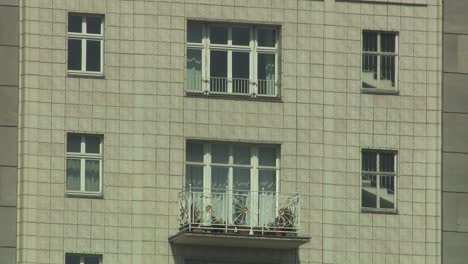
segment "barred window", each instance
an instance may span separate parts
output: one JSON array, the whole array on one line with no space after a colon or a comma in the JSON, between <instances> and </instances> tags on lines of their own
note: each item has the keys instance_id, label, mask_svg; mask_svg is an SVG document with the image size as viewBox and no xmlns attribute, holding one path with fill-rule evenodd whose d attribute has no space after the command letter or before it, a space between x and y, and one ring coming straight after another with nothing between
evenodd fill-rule
<instances>
[{"instance_id":1,"label":"barred window","mask_svg":"<svg viewBox=\"0 0 468 264\"><path fill-rule=\"evenodd\" d=\"M375 91L379 90L384 91L397 91L398 73L398 35L394 32L363 31L362 50L362 88L368 91Z\"/></svg>"},{"instance_id":2,"label":"barred window","mask_svg":"<svg viewBox=\"0 0 468 264\"><path fill-rule=\"evenodd\" d=\"M361 186L362 192L361 198L362 202L362 208L368 208L388 210L396 210L396 161L397 157L396 152L392 151L374 150L362 150L362 182Z\"/></svg>"}]
</instances>

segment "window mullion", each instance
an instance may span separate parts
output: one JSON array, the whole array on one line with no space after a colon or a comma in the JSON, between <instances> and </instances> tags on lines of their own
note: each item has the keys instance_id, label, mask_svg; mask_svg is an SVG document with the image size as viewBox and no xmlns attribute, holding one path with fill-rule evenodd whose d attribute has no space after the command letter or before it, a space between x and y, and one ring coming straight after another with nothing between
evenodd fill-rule
<instances>
[{"instance_id":1,"label":"window mullion","mask_svg":"<svg viewBox=\"0 0 468 264\"><path fill-rule=\"evenodd\" d=\"M381 42L380 33L378 33L377 36L377 87L379 87L380 80L380 76L381 72L380 73L381 64L380 66L381 56L381 45L380 47Z\"/></svg>"},{"instance_id":2,"label":"window mullion","mask_svg":"<svg viewBox=\"0 0 468 264\"><path fill-rule=\"evenodd\" d=\"M233 51L232 44L232 27L228 27L228 48L229 46L227 53L228 58L227 59L227 85L228 83L227 92L230 94L234 93L233 92L233 88L232 69L232 49Z\"/></svg>"},{"instance_id":3,"label":"window mullion","mask_svg":"<svg viewBox=\"0 0 468 264\"><path fill-rule=\"evenodd\" d=\"M376 180L376 208L380 208L380 153L377 153L376 155L377 157L376 162L377 160L376 169L377 167Z\"/></svg>"},{"instance_id":4,"label":"window mullion","mask_svg":"<svg viewBox=\"0 0 468 264\"><path fill-rule=\"evenodd\" d=\"M259 193L258 180L259 182L258 165L258 147L256 146L252 146L251 149L251 165L252 163L251 172L251 204L250 206L257 212L251 215L252 216L250 220L252 226L254 223L258 223L258 217L260 212L259 211L260 209L258 201Z\"/></svg>"},{"instance_id":5,"label":"window mullion","mask_svg":"<svg viewBox=\"0 0 468 264\"><path fill-rule=\"evenodd\" d=\"M233 205L233 184L233 176L234 178L233 171L234 170L233 165L234 161L233 156L233 144L229 145L229 159L228 164L229 162L228 177L228 184L226 192L227 206L227 213L228 213L226 218L227 224L231 224L233 223L232 219L233 211L232 205Z\"/></svg>"},{"instance_id":6,"label":"window mullion","mask_svg":"<svg viewBox=\"0 0 468 264\"><path fill-rule=\"evenodd\" d=\"M208 93L211 89L210 90L211 83L211 74L210 70L211 66L211 58L210 41L210 37L209 39L210 33L210 29L209 25L207 25L204 27L206 35L204 39L205 41L206 55L205 53L206 59L206 68L205 72L206 82L205 89Z\"/></svg>"},{"instance_id":7,"label":"window mullion","mask_svg":"<svg viewBox=\"0 0 468 264\"><path fill-rule=\"evenodd\" d=\"M254 43L254 37L255 39L254 33L255 29L254 27L250 27L250 39L249 43L250 49L249 55L250 59L249 64L250 69L249 78L249 91L250 95L255 93L254 88L254 84L256 81L257 77L256 56L256 51Z\"/></svg>"}]
</instances>

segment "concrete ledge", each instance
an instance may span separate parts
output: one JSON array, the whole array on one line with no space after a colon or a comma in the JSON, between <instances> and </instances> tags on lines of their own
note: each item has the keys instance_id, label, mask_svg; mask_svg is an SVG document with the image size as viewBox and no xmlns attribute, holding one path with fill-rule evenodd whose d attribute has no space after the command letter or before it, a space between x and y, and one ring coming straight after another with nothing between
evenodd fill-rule
<instances>
[{"instance_id":1,"label":"concrete ledge","mask_svg":"<svg viewBox=\"0 0 468 264\"><path fill-rule=\"evenodd\" d=\"M182 245L211 246L216 246L244 248L260 248L284 250L294 249L310 241L310 237L296 236L286 236L282 237L270 236L240 235L236 234L216 233L194 232L179 232L179 233L169 238L170 243Z\"/></svg>"}]
</instances>

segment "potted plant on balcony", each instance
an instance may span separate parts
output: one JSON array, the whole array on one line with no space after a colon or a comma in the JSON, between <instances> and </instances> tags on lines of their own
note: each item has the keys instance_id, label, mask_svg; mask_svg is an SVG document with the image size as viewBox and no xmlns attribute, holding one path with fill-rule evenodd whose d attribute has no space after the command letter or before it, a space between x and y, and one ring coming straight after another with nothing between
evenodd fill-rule
<instances>
[{"instance_id":1,"label":"potted plant on balcony","mask_svg":"<svg viewBox=\"0 0 468 264\"><path fill-rule=\"evenodd\" d=\"M289 207L284 207L278 210L278 214L273 225L274 227L275 234L278 236L286 236L288 231L292 231L294 228L295 217L292 211Z\"/></svg>"},{"instance_id":2,"label":"potted plant on balcony","mask_svg":"<svg viewBox=\"0 0 468 264\"><path fill-rule=\"evenodd\" d=\"M211 230L209 230L213 233L221 233L225 231L226 226L226 222L220 217L218 218L214 216L212 216L211 223Z\"/></svg>"}]
</instances>

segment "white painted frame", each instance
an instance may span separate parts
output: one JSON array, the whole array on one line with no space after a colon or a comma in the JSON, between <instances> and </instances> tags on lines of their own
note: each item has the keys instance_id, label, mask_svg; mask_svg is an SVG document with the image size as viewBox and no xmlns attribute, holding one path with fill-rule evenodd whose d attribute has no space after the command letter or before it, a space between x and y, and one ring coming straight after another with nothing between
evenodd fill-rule
<instances>
[{"instance_id":1,"label":"white painted frame","mask_svg":"<svg viewBox=\"0 0 468 264\"><path fill-rule=\"evenodd\" d=\"M100 196L102 195L103 177L103 139L102 135L88 134L71 133L67 133L67 142L69 135L79 135L81 138L80 148L80 152L66 152L65 169L65 188L66 194L71 195L83 195ZM85 166L86 160L95 160L99 161L99 191L95 192L85 190ZM76 159L80 160L80 190L67 190L66 183L68 176L66 172L67 168L66 164L68 159ZM87 134L88 135L98 136L100 140L99 143L99 153L86 153L86 138Z\"/></svg>"},{"instance_id":2,"label":"white painted frame","mask_svg":"<svg viewBox=\"0 0 468 264\"><path fill-rule=\"evenodd\" d=\"M82 21L82 33L74 32L68 32L68 19L67 22L67 70L68 74L75 75L103 76L104 72L104 15L90 14L69 13L68 16L73 15L80 16ZM87 47L86 40L100 41L100 71L90 71L86 69L86 61ZM68 47L69 49L68 41L72 39L77 40L81 40L81 46L82 50L81 55L81 70L72 70L68 69ZM97 17L101 19L101 34L87 33L87 21L88 17Z\"/></svg>"},{"instance_id":3,"label":"white painted frame","mask_svg":"<svg viewBox=\"0 0 468 264\"><path fill-rule=\"evenodd\" d=\"M195 43L186 41L187 45L187 49L193 49L202 50L202 91L190 90L186 87L186 91L192 93L201 92L205 94L224 94L257 97L277 97L279 94L279 37L279 27L263 25L235 24L223 23L206 23L194 21L202 25L202 43ZM232 84L232 52L247 52L250 54L249 59L249 73L250 85L248 94L233 93ZM210 67L210 51L227 51L227 93L210 91ZM273 95L258 94L258 54L271 54L275 55L275 77L274 84L275 90ZM236 45L232 45L232 27L250 28L250 42L248 46ZM275 47L263 47L258 45L257 36L258 38L258 29L271 29L276 31ZM213 26L225 26L228 31L228 40L227 44L212 44L210 41L210 28ZM184 78L187 78L186 73Z\"/></svg>"}]
</instances>

